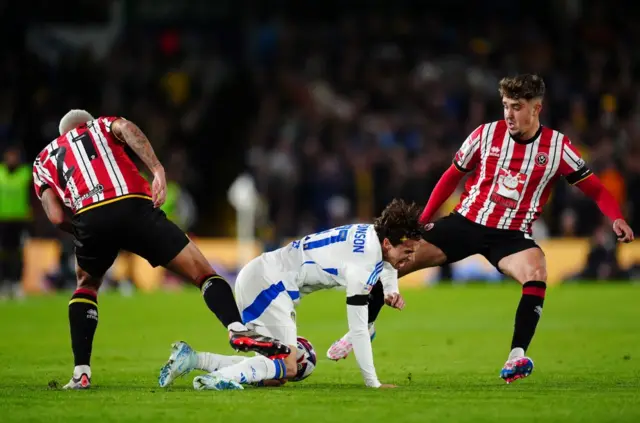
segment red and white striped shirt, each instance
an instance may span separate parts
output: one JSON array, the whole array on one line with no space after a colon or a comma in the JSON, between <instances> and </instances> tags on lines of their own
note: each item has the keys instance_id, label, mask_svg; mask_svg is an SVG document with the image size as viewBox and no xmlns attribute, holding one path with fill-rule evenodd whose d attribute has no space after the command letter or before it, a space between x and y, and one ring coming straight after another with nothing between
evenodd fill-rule
<instances>
[{"instance_id":1,"label":"red and white striped shirt","mask_svg":"<svg viewBox=\"0 0 640 423\"><path fill-rule=\"evenodd\" d=\"M561 175L571 184L575 184L588 177L592 173L568 138L559 132L543 126L530 141L520 142L513 139L508 132L505 120L484 124L471 133L456 154L453 163L460 171L472 173L466 183L464 191L455 211L473 222L492 228L516 230L531 234L532 224L540 215L549 197L552 187Z\"/></svg>"},{"instance_id":2,"label":"red and white striped shirt","mask_svg":"<svg viewBox=\"0 0 640 423\"><path fill-rule=\"evenodd\" d=\"M121 118L115 117L101 117L79 126L57 138L46 146L37 157L33 166L33 176L36 193L40 199L45 189L51 188L65 204L75 213L126 197L135 197L152 198L149 183L142 177L137 168L125 150L125 144L111 133L111 124Z\"/></svg>"}]
</instances>

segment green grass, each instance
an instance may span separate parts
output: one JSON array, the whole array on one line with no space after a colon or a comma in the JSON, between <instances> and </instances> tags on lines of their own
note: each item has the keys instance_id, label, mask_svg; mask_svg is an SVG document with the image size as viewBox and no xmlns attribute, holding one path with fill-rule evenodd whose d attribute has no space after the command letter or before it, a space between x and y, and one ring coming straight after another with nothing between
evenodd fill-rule
<instances>
[{"instance_id":1,"label":"green grass","mask_svg":"<svg viewBox=\"0 0 640 423\"><path fill-rule=\"evenodd\" d=\"M380 314L374 349L376 368L382 382L399 384L398 390L365 390L353 356L336 364L323 356L330 343L344 333L346 326L344 298L341 292L318 292L305 299L298 310L299 332L313 343L320 359L315 373L307 380L277 388L253 388L232 392L193 392L190 377L180 379L169 391L157 388L157 371L167 358L170 342L184 338L197 348L231 355L222 326L211 316L195 290L175 293L140 294L128 299L112 293L100 297L100 320L93 353L93 388L87 392L69 392L47 388L50 380L67 383L72 370L66 310L67 296L32 298L21 304L0 304L0 421L66 422L70 421L159 422L317 422L503 422L640 422L640 286L616 285L564 286L550 289L538 333L529 352L537 365L531 377L508 386L497 376L508 351L519 290L515 284L499 286L447 287L405 292L408 306L402 313L387 308Z\"/></svg>"}]
</instances>

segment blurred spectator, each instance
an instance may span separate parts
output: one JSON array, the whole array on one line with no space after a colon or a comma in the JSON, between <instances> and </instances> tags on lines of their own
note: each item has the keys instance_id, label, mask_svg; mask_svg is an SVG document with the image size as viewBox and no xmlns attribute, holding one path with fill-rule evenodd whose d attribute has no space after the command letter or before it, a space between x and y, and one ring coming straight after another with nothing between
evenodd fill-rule
<instances>
[{"instance_id":1,"label":"blurred spectator","mask_svg":"<svg viewBox=\"0 0 640 423\"><path fill-rule=\"evenodd\" d=\"M29 224L32 218L31 207L32 190L31 186L32 176L32 168L22 162L20 149L15 146L9 146L3 153L3 160L0 164L0 297L12 296L17 297L22 297L21 284L23 269L23 249Z\"/></svg>"}]
</instances>

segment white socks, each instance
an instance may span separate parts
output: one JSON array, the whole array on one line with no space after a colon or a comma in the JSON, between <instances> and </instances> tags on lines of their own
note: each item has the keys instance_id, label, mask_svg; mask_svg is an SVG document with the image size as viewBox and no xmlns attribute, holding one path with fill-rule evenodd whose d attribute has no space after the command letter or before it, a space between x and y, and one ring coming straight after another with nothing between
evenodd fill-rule
<instances>
[{"instance_id":1,"label":"white socks","mask_svg":"<svg viewBox=\"0 0 640 423\"><path fill-rule=\"evenodd\" d=\"M75 366L73 374L73 378L79 379L82 375L83 374L87 374L88 377L91 378L91 369L89 365L78 365L80 366Z\"/></svg>"},{"instance_id":2,"label":"white socks","mask_svg":"<svg viewBox=\"0 0 640 423\"><path fill-rule=\"evenodd\" d=\"M208 372L213 372L218 370L222 368L228 367L241 362L249 358L245 356L228 356L222 355L206 352L197 352L197 362L196 369L201 370Z\"/></svg>"},{"instance_id":3,"label":"white socks","mask_svg":"<svg viewBox=\"0 0 640 423\"><path fill-rule=\"evenodd\" d=\"M369 323L368 326L369 335L372 336L375 331L375 327L374 323ZM351 343L350 333L349 332L342 338L345 340Z\"/></svg>"},{"instance_id":4,"label":"white socks","mask_svg":"<svg viewBox=\"0 0 640 423\"><path fill-rule=\"evenodd\" d=\"M255 356L244 360L231 366L219 369L217 373L226 379L230 379L239 383L248 384L273 379L280 379L285 377L286 367L283 359L271 360L263 356Z\"/></svg>"},{"instance_id":5,"label":"white socks","mask_svg":"<svg viewBox=\"0 0 640 423\"><path fill-rule=\"evenodd\" d=\"M521 348L514 348L510 353L508 359L508 361L514 359L521 358L525 356L525 351Z\"/></svg>"},{"instance_id":6,"label":"white socks","mask_svg":"<svg viewBox=\"0 0 640 423\"><path fill-rule=\"evenodd\" d=\"M246 326L239 322L234 322L230 324L229 324L227 328L230 331L238 332L247 331L248 329Z\"/></svg>"}]
</instances>

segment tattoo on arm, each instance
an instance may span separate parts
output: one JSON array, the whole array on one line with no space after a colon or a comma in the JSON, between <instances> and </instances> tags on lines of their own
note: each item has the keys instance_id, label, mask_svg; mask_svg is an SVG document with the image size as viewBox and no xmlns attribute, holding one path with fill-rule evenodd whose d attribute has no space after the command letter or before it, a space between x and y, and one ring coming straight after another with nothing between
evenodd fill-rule
<instances>
[{"instance_id":1,"label":"tattoo on arm","mask_svg":"<svg viewBox=\"0 0 640 423\"><path fill-rule=\"evenodd\" d=\"M162 165L156 156L150 142L146 136L137 125L129 121L123 119L119 119L111 126L115 136L125 141L151 171L155 168Z\"/></svg>"}]
</instances>

